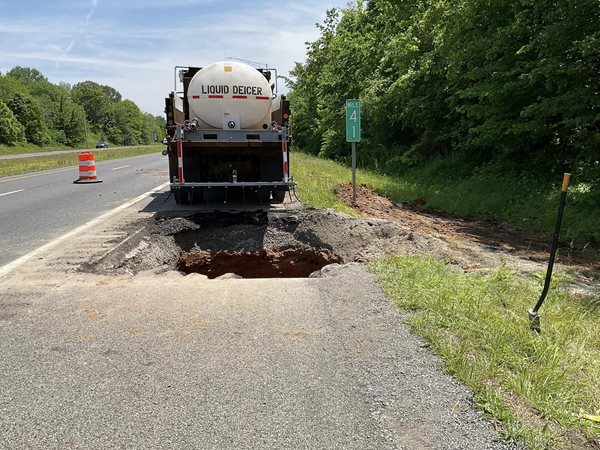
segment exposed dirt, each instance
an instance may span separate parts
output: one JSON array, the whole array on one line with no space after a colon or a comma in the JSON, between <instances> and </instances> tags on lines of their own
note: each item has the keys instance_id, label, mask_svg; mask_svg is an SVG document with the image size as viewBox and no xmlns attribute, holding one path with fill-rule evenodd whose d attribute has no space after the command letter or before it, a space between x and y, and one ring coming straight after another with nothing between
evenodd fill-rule
<instances>
[{"instance_id":1,"label":"exposed dirt","mask_svg":"<svg viewBox=\"0 0 600 450\"><path fill-rule=\"evenodd\" d=\"M228 212L208 211L192 213L164 213L127 224L117 233L127 237L115 239L107 250L90 258L81 268L85 271L100 273L136 273L149 270L159 271L179 270L185 273L198 272L213 278L229 273L242 277L304 277L330 263L365 262L381 256L398 254L431 255L467 271L491 271L503 262L521 274L543 273L547 263L550 237L520 230L496 222L469 220L424 209L425 199L420 199L410 204L399 205L361 185L358 189L356 209L367 217L350 217L332 210L315 210L309 208ZM588 293L600 291L600 262L592 256L563 244L558 253L557 264L559 269L573 275L573 290ZM351 188L349 184L338 187L336 194L344 203L351 204Z\"/></svg>"},{"instance_id":2,"label":"exposed dirt","mask_svg":"<svg viewBox=\"0 0 600 450\"><path fill-rule=\"evenodd\" d=\"M341 258L326 249L315 251L300 246L287 248L271 248L263 250L248 252L239 252L221 251L215 252L201 251L185 253L179 258L176 266L178 270L187 274L198 273L205 275L212 279L229 273L233 273L244 278L303 278L329 264L342 262Z\"/></svg>"},{"instance_id":3,"label":"exposed dirt","mask_svg":"<svg viewBox=\"0 0 600 450\"><path fill-rule=\"evenodd\" d=\"M177 269L187 273L199 271L212 278L227 273L248 277L284 276L289 277L309 276L313 272L330 263L364 262L381 255L410 252L422 245L436 249L433 241L427 244L416 243L395 223L383 220L353 218L333 211L304 209L278 212L250 211L233 213L209 212L189 214L183 217L176 215L165 215L152 219L145 219L126 225L126 229L120 231L128 238L112 241L112 247L103 253L92 257L81 267L85 271L100 273L136 273L152 269L167 270Z\"/></svg>"},{"instance_id":4,"label":"exposed dirt","mask_svg":"<svg viewBox=\"0 0 600 450\"><path fill-rule=\"evenodd\" d=\"M7 346L15 367L23 363L12 384L41 385L34 378L46 359L37 357L43 341L52 345L51 350L82 345L78 358L92 371L79 382L92 397L109 377L101 371L109 367L112 376L117 362L121 373L146 373L151 355L169 355L164 364L151 367L148 377L158 376L162 392L172 392L172 386L182 386L182 402L191 395L206 400L207 383L201 383L201 392L188 391L189 371L174 371L187 376L181 383L171 383L173 367L188 367L190 351L200 356L197 373L208 369L205 379L223 380L222 373L232 375L225 385L237 400L238 388L265 398L274 390L261 391L267 383L255 374L273 374L273 380L282 381L281 399L306 399L306 388L290 395L289 386L302 386L302 382L338 380L342 394L349 385L361 389L361 405L366 397L374 403L366 417L381 419L406 448L429 448L432 441L445 443L448 448L491 448L491 444L473 445L473 416L457 416L457 412L470 410L470 400L456 400L457 381L445 382L425 345L414 341L393 305L383 298L372 280L358 264L386 254L434 255L467 271L494 269L502 260L522 273L545 270L547 245L545 238L489 222L471 221L423 210L424 199L409 205L397 205L363 187L359 191L358 210L371 217L355 218L334 211L303 208L277 211L155 213L155 208L141 214L133 210L97 227L83 239L65 243L65 248L33 261L6 284L2 294L28 305L21 312L10 310L3 318L19 325L11 328L3 326L6 342L17 339L20 344ZM577 267L582 290L598 289L597 261L589 258L579 265L561 251L561 270ZM270 276L309 276L323 280L303 280L202 281L200 277L253 277L266 275ZM299 367L314 367L314 361L326 361L322 373L287 371L298 355L307 356ZM227 411L237 401L222 400L223 383L210 387L217 393L207 400ZM183 257L185 265L209 265L198 269L207 275L177 273ZM133 388L111 389L117 403L137 389L133 379ZM304 265L303 258L319 260L315 267L307 266L301 275L290 267ZM327 404L318 411L350 411L354 409ZM349 203L350 187L339 188L338 195ZM317 395L316 399L347 399L346 395ZM287 353L280 352L277 344L295 342ZM294 412L303 424L306 408L302 405ZM98 274L128 274L106 277L79 273L77 269ZM255 361L266 362L269 370L255 370ZM112 358L109 366L98 355L97 350ZM32 332L28 325L48 331L49 335ZM314 392L333 392L332 386L324 385ZM253 359L253 351L267 348L268 352ZM67 357L64 367L67 374L74 373ZM114 403L103 402L109 418ZM238 374L246 370L247 383L241 383ZM44 397L37 395L49 404L59 396ZM344 368L351 377L340 377L340 367ZM39 320L46 320L53 325L40 327ZM383 381L374 382L374 375L383 374ZM82 421L64 425L68 431ZM219 334L209 334L214 327L220 327ZM285 356L273 365L273 356ZM306 341L315 349L307 353ZM459 438L447 439L458 430ZM155 399L156 389L146 394ZM35 355L29 362L22 355ZM156 418L165 407L160 403ZM288 382L297 374L299 382ZM37 436L53 436L40 431ZM263 262L271 267L259 269ZM315 313L304 314L307 307ZM225 366L232 362L240 367Z\"/></svg>"},{"instance_id":5,"label":"exposed dirt","mask_svg":"<svg viewBox=\"0 0 600 450\"><path fill-rule=\"evenodd\" d=\"M523 231L509 225L491 221L465 219L446 213L425 209L426 199L419 198L410 203L398 204L374 192L367 186L363 184L357 186L357 201L353 209L372 217L385 218L401 225L405 232L420 236L427 235L434 236L456 248L451 253L457 262L466 257L468 262L460 266L466 271L496 267L500 257L509 260L524 272L544 269L549 257L551 236L546 234ZM556 263L576 274L579 290L597 290L600 283L600 259L597 254L587 249L578 249L562 241L557 254ZM352 184L339 185L335 192L337 197L348 206L352 206Z\"/></svg>"}]
</instances>

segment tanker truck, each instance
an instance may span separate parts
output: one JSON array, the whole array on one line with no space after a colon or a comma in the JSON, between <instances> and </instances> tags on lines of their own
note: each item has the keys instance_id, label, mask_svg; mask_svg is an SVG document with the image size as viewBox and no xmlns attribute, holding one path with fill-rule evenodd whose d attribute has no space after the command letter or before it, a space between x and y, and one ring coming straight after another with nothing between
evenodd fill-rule
<instances>
[{"instance_id":1,"label":"tanker truck","mask_svg":"<svg viewBox=\"0 0 600 450\"><path fill-rule=\"evenodd\" d=\"M222 61L203 67L176 67L175 88L166 99L167 148L164 153L169 157L170 189L177 203L209 202L226 202L236 200L281 203L294 183L289 171L289 152L291 142L288 125L290 115L289 102L284 96L274 94L277 80L276 69L257 69L238 61ZM183 85L183 92L177 92L177 77Z\"/></svg>"}]
</instances>

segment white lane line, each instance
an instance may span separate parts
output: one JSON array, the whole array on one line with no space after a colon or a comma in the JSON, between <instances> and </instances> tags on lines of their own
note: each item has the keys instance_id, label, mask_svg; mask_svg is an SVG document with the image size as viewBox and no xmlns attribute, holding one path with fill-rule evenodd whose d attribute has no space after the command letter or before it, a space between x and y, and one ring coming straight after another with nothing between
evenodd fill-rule
<instances>
[{"instance_id":1,"label":"white lane line","mask_svg":"<svg viewBox=\"0 0 600 450\"><path fill-rule=\"evenodd\" d=\"M19 189L21 190L17 190L4 193L0 194L0 197L24 191L26 189Z\"/></svg>"},{"instance_id":2,"label":"white lane line","mask_svg":"<svg viewBox=\"0 0 600 450\"><path fill-rule=\"evenodd\" d=\"M110 169L112 171L121 169L126 168L131 166L129 165L124 165L126 166L122 166Z\"/></svg>"},{"instance_id":3,"label":"white lane line","mask_svg":"<svg viewBox=\"0 0 600 450\"><path fill-rule=\"evenodd\" d=\"M40 171L29 174L17 175L8 177L4 177L0 178L0 183L7 182L24 179L45 175L63 172L75 169L76 171L79 166L72 166L72 167L57 169L52 169L44 171Z\"/></svg>"},{"instance_id":4,"label":"white lane line","mask_svg":"<svg viewBox=\"0 0 600 450\"><path fill-rule=\"evenodd\" d=\"M69 239L81 232L90 228L102 221L135 204L154 193L160 191L170 184L170 182L165 182L159 186L115 208L63 235L5 265L0 268L0 279L8 274L18 267L30 260L39 256L48 250Z\"/></svg>"}]
</instances>

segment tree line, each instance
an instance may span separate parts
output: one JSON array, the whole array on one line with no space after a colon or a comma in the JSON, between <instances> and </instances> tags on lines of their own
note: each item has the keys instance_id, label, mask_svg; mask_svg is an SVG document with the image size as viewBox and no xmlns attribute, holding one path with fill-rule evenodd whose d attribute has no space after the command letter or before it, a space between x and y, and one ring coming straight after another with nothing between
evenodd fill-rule
<instances>
[{"instance_id":1,"label":"tree line","mask_svg":"<svg viewBox=\"0 0 600 450\"><path fill-rule=\"evenodd\" d=\"M39 146L64 145L74 147L85 144L89 132L115 144L130 145L148 144L162 139L164 132L164 118L141 112L135 103L129 100L123 100L121 95L116 89L89 80L72 85L65 83L53 84L36 69L18 66L4 74L0 74L0 144L13 145L20 143L29 143Z\"/></svg>"},{"instance_id":2,"label":"tree line","mask_svg":"<svg viewBox=\"0 0 600 450\"><path fill-rule=\"evenodd\" d=\"M600 3L596 0L473 0L371 0L354 2L345 8L329 10L325 21L318 25L321 37L307 44L307 61L295 65L290 83L293 112L293 131L296 144L308 152L339 160L347 160L350 147L345 143L344 106L346 99L357 98L362 102L362 140L359 147L363 163L384 171L397 173L436 158L458 157L472 168L491 163L513 170L578 170L597 181L600 177Z\"/></svg>"}]
</instances>

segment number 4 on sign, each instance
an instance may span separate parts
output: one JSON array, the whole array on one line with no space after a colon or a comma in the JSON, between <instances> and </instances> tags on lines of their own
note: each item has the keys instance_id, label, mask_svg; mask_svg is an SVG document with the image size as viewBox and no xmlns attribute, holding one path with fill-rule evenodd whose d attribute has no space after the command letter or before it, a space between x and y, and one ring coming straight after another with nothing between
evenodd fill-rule
<instances>
[{"instance_id":1,"label":"number 4 on sign","mask_svg":"<svg viewBox=\"0 0 600 450\"><path fill-rule=\"evenodd\" d=\"M360 101L355 99L346 100L346 141L352 143L352 205L356 205L356 142L360 142Z\"/></svg>"},{"instance_id":2,"label":"number 4 on sign","mask_svg":"<svg viewBox=\"0 0 600 450\"><path fill-rule=\"evenodd\" d=\"M346 142L360 142L360 130L361 126L360 121L360 101L355 99L351 99L346 101Z\"/></svg>"}]
</instances>

